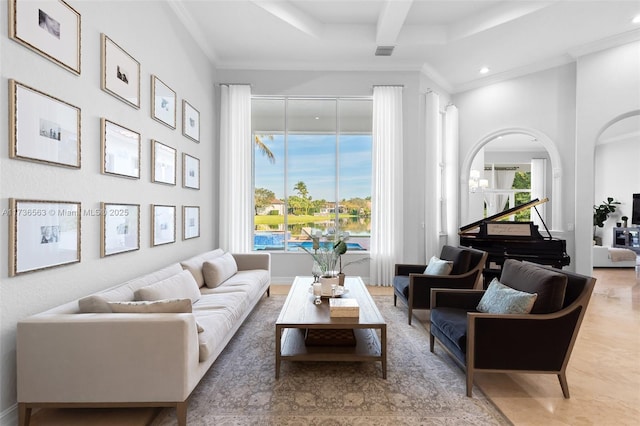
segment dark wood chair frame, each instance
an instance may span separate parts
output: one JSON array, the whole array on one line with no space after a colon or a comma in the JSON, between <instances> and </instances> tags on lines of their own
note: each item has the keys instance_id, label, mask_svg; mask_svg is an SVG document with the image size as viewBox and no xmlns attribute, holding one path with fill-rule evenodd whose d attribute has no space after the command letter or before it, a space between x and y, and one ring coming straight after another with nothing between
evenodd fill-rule
<instances>
[{"instance_id":1,"label":"dark wood chair frame","mask_svg":"<svg viewBox=\"0 0 640 426\"><path fill-rule=\"evenodd\" d=\"M563 307L560 311L548 314L491 314L475 312L467 312L466 359L462 360L439 339L440 344L466 373L466 395L471 398L475 372L492 373L528 373L557 374L564 398L570 398L566 372L567 366L596 281L595 278L540 265L535 266L560 272L568 276L568 284ZM486 290L466 290L432 289L431 308L446 307L470 310L474 310ZM542 367L529 357L532 348L552 354L556 362L545 361L546 367ZM430 330L430 350L433 354L436 337ZM484 343L483 337L490 337L491 342ZM519 361L525 356L527 361ZM556 364L550 369L548 364ZM491 366L486 362L489 358Z\"/></svg>"}]
</instances>

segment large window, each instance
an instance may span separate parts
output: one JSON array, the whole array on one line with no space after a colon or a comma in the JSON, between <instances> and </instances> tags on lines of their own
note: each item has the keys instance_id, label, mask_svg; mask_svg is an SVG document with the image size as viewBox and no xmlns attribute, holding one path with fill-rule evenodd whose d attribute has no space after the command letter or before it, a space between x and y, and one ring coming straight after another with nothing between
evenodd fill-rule
<instances>
[{"instance_id":1,"label":"large window","mask_svg":"<svg viewBox=\"0 0 640 426\"><path fill-rule=\"evenodd\" d=\"M254 232L254 250L282 250L297 251L302 246L312 244L309 235L319 232L325 235L349 232L349 250L367 250L369 246L370 232L372 157L372 100L368 98L269 98L257 97L252 100L252 130L255 143L254 158L254 197L255 209Z\"/></svg>"}]
</instances>

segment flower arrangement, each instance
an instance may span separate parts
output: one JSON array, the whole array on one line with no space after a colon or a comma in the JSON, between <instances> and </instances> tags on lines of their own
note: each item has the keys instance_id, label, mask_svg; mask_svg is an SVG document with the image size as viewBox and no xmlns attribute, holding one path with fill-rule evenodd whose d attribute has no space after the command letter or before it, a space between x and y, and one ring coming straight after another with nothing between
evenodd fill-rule
<instances>
[{"instance_id":1,"label":"flower arrangement","mask_svg":"<svg viewBox=\"0 0 640 426\"><path fill-rule=\"evenodd\" d=\"M329 239L328 235L323 235L321 230L311 234L304 230L304 232L312 239L312 251L303 246L301 248L312 256L319 269L320 276L325 277L332 277L337 276L338 272L336 266L341 259L341 255L347 252L347 246L345 241L349 238L349 233L337 233L333 234L333 238ZM322 241L323 237L326 240Z\"/></svg>"}]
</instances>

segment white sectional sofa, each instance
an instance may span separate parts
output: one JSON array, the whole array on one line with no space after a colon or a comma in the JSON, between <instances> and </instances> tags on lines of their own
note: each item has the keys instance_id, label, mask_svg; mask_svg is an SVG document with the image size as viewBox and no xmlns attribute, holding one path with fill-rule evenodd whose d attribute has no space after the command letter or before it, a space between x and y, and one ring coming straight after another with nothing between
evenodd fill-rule
<instances>
[{"instance_id":1,"label":"white sectional sofa","mask_svg":"<svg viewBox=\"0 0 640 426\"><path fill-rule=\"evenodd\" d=\"M24 319L17 324L17 382L20 425L28 425L32 408L52 406L63 407L156 406L176 407L179 426L186 424L188 397L243 322L265 293L269 296L270 274L270 257L268 253L230 254L217 249L169 266L103 291Z\"/></svg>"},{"instance_id":2,"label":"white sectional sofa","mask_svg":"<svg viewBox=\"0 0 640 426\"><path fill-rule=\"evenodd\" d=\"M616 248L594 245L592 248L593 267L605 267L610 268L619 267L628 268L626 267L634 268L636 265L636 254L631 250L623 248Z\"/></svg>"}]
</instances>

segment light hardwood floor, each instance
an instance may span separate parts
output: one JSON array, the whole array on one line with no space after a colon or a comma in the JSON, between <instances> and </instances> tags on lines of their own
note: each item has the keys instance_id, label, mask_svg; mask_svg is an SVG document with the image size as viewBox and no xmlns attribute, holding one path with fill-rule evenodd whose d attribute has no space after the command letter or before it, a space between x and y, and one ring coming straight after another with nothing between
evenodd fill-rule
<instances>
[{"instance_id":1,"label":"light hardwood floor","mask_svg":"<svg viewBox=\"0 0 640 426\"><path fill-rule=\"evenodd\" d=\"M570 361L567 374L571 396L569 400L564 399L556 375L522 374L477 374L476 383L503 413L516 425L543 425L547 426L564 425L640 425L640 270L631 268L599 268L594 270L594 275L598 280ZM139 426L147 424L153 419L155 411L151 409L128 409L124 410L42 410L34 414L31 424L35 426L115 425L122 426ZM371 294L392 296L392 290L388 287L370 287ZM284 285L273 285L272 294L286 294L290 286ZM427 326L428 311L418 311L416 317ZM447 356L442 349L435 348L438 356ZM400 302L397 309L407 309Z\"/></svg>"}]
</instances>

